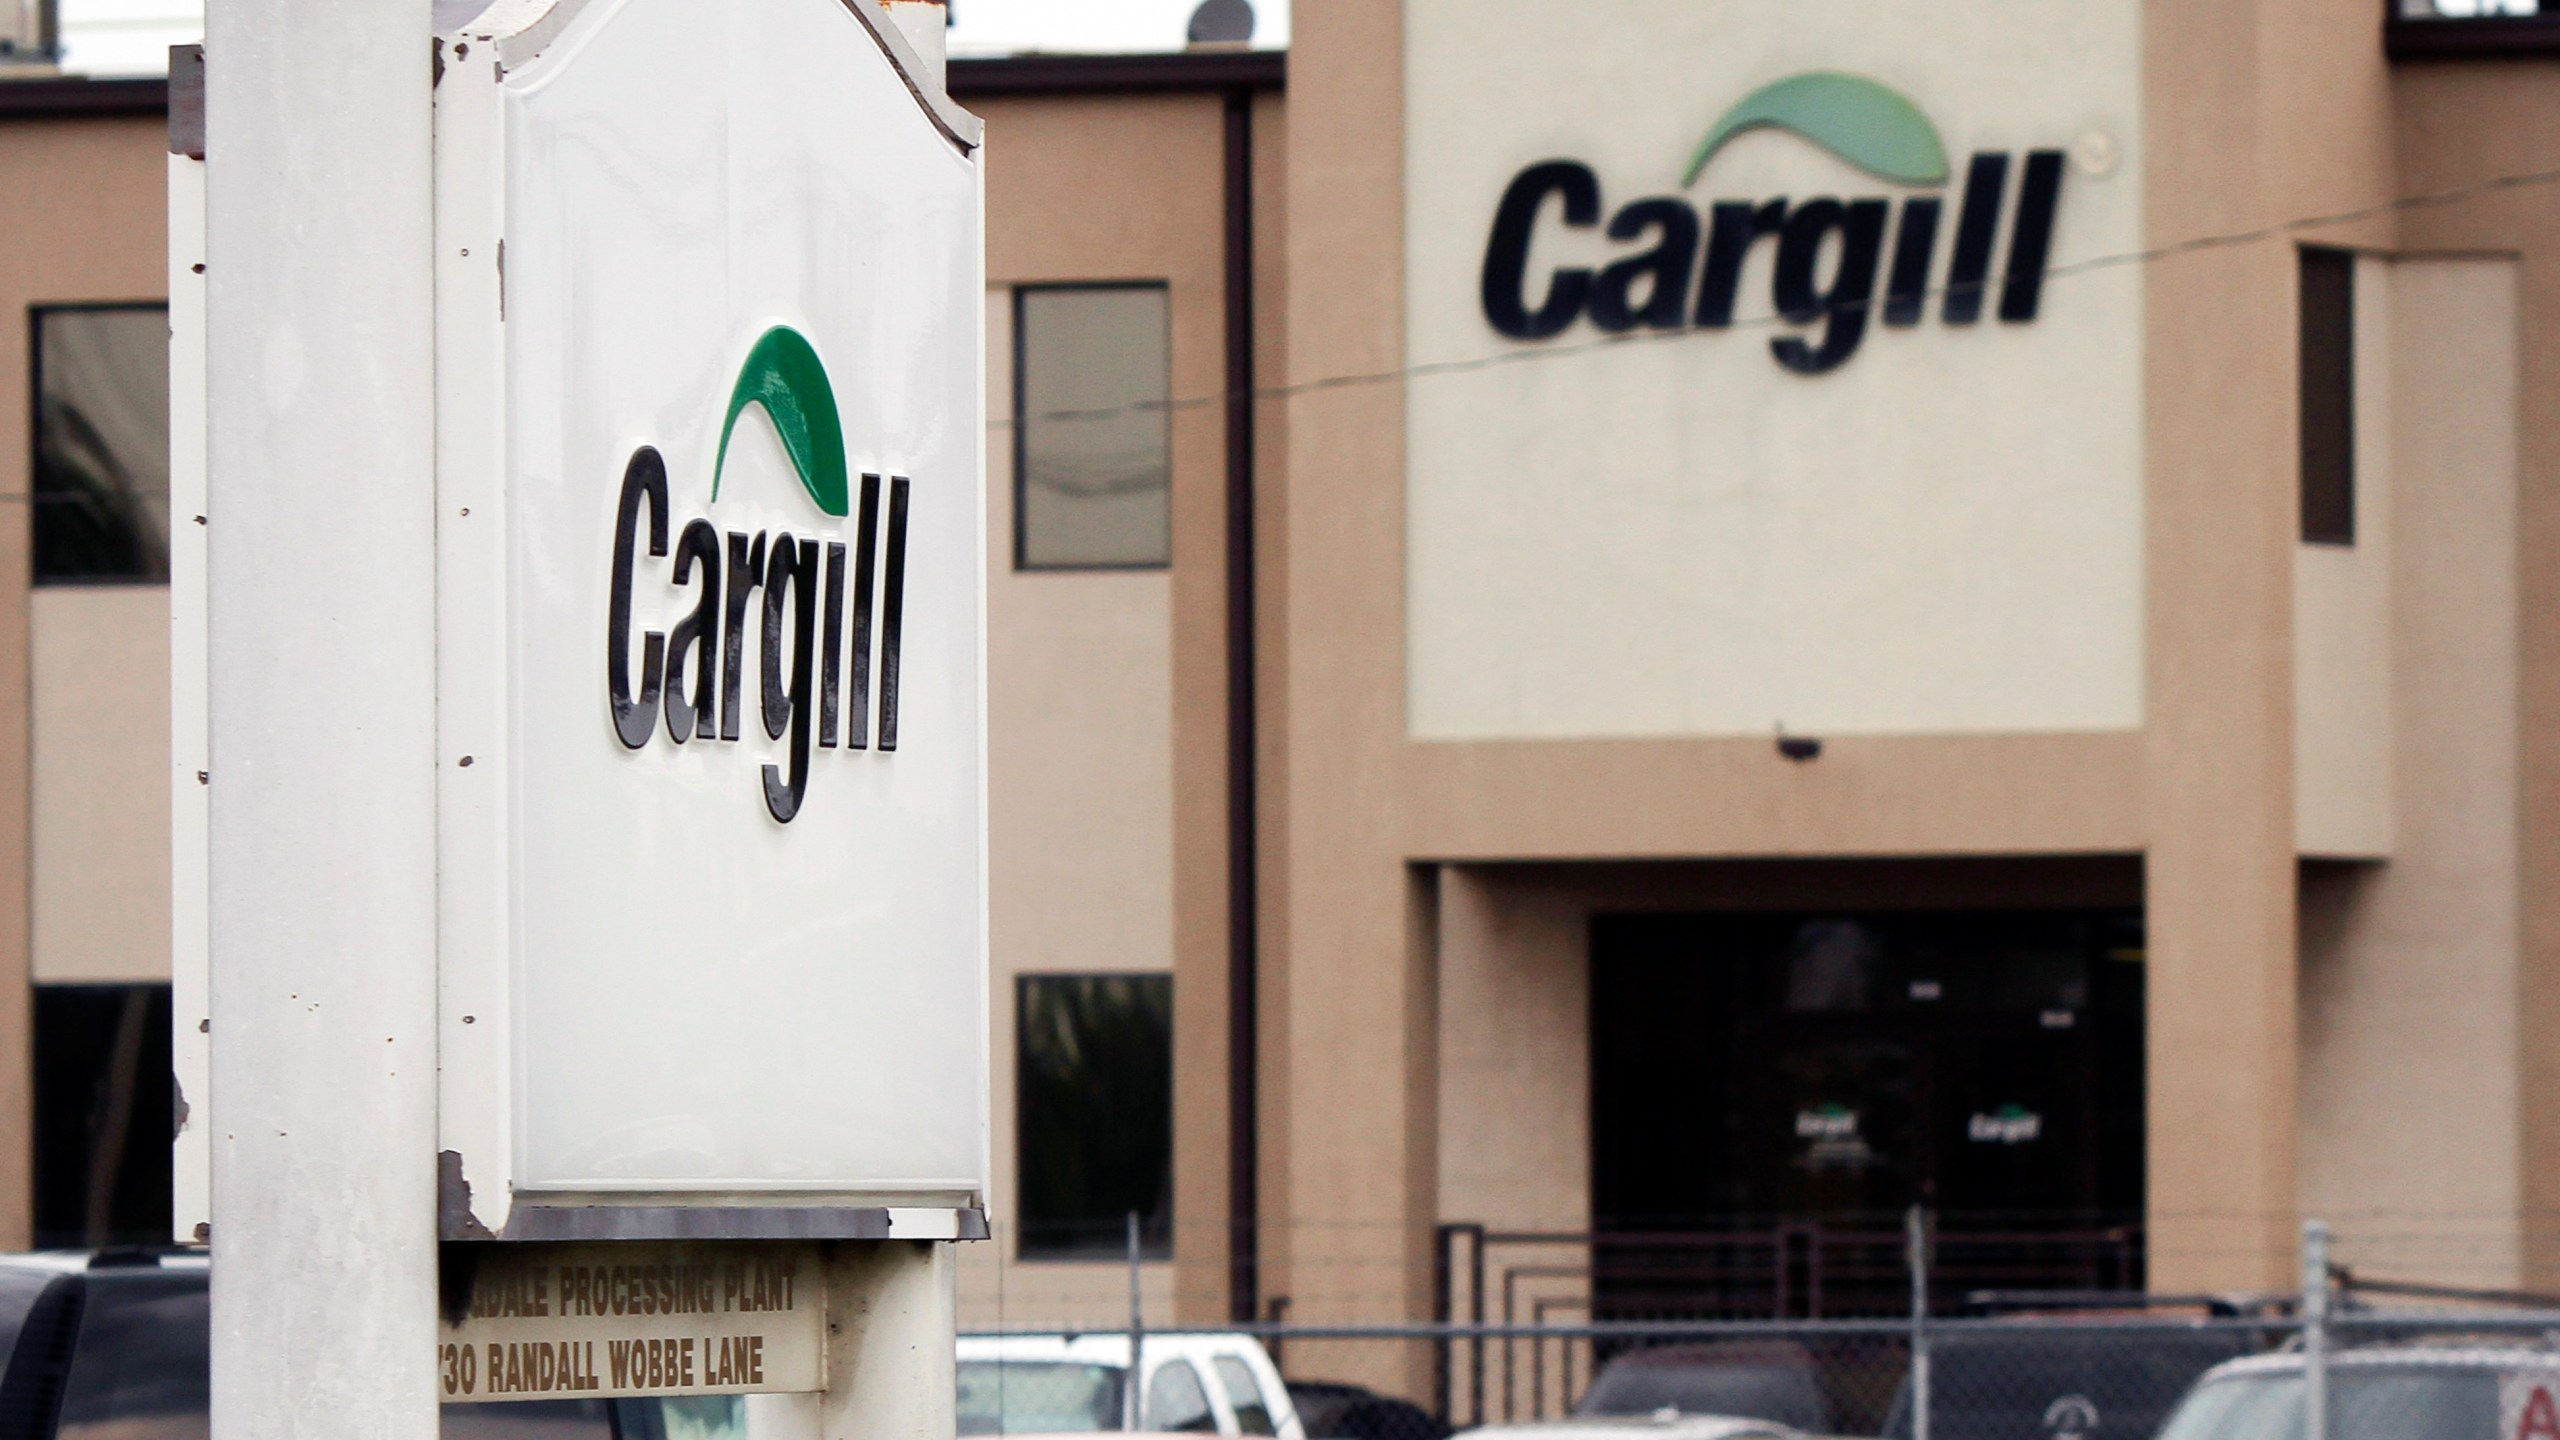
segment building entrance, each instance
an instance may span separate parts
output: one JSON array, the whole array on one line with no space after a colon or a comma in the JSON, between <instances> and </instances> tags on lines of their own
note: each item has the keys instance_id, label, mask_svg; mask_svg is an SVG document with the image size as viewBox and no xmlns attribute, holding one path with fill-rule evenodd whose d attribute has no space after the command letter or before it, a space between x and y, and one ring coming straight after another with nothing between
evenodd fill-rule
<instances>
[{"instance_id":1,"label":"building entrance","mask_svg":"<svg viewBox=\"0 0 2560 1440\"><path fill-rule=\"evenodd\" d=\"M1900 1229L1907 1206L1928 1206L1941 1234L1936 1270L1943 1299L1976 1288L2113 1288L2139 1285L2144 1132L2142 925L2138 911L2058 911L1603 915L1593 921L1591 1025L1596 1302L1613 1313L1889 1313L1907 1305Z\"/></svg>"}]
</instances>

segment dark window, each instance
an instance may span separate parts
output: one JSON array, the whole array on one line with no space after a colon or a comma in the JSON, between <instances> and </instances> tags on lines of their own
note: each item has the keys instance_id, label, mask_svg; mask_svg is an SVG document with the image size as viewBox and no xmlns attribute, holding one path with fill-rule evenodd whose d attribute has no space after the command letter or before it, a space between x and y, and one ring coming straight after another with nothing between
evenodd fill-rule
<instances>
[{"instance_id":1,"label":"dark window","mask_svg":"<svg viewBox=\"0 0 2560 1440\"><path fill-rule=\"evenodd\" d=\"M1176 1360L1164 1364L1149 1382L1145 1411L1145 1429L1165 1433L1193 1432L1216 1433L1218 1427L1208 1396L1194 1367L1188 1361Z\"/></svg>"},{"instance_id":2,"label":"dark window","mask_svg":"<svg viewBox=\"0 0 2560 1440\"><path fill-rule=\"evenodd\" d=\"M167 1244L172 1237L171 1148L174 1126L169 985L47 984L34 987L35 1241L39 1247L90 1247L131 1244Z\"/></svg>"},{"instance_id":3,"label":"dark window","mask_svg":"<svg viewBox=\"0 0 2560 1440\"><path fill-rule=\"evenodd\" d=\"M1222 1382L1236 1417L1240 1433L1249 1436L1272 1436L1277 1433L1269 1405L1263 1396L1251 1371L1241 1360L1222 1355L1214 1358L1213 1365Z\"/></svg>"},{"instance_id":4,"label":"dark window","mask_svg":"<svg viewBox=\"0 0 2560 1440\"><path fill-rule=\"evenodd\" d=\"M158 303L141 305L38 307L31 314L34 383L33 576L36 583L165 581L168 575L169 392L167 307Z\"/></svg>"},{"instance_id":5,"label":"dark window","mask_svg":"<svg viewBox=\"0 0 2560 1440\"><path fill-rule=\"evenodd\" d=\"M2347 545L2355 541L2353 307L2354 256L2346 251L2306 247L2299 252L2300 491L2301 537L2305 542Z\"/></svg>"},{"instance_id":6,"label":"dark window","mask_svg":"<svg viewBox=\"0 0 2560 1440\"><path fill-rule=\"evenodd\" d=\"M2560 0L2385 0L2385 53L2396 59L2542 54L2560 51Z\"/></svg>"},{"instance_id":7,"label":"dark window","mask_svg":"<svg viewBox=\"0 0 2560 1440\"><path fill-rule=\"evenodd\" d=\"M1126 1253L1126 1216L1139 1215L1142 1252L1158 1259L1171 1252L1171 976L1162 974L1026 975L1017 980L1017 1104L1020 1252L1026 1258L1116 1258Z\"/></svg>"},{"instance_id":8,"label":"dark window","mask_svg":"<svg viewBox=\"0 0 2560 1440\"><path fill-rule=\"evenodd\" d=\"M2538 0L2396 0L2398 18L2417 21L2446 22L2505 19L2536 16L2544 12Z\"/></svg>"},{"instance_id":9,"label":"dark window","mask_svg":"<svg viewBox=\"0 0 2560 1440\"><path fill-rule=\"evenodd\" d=\"M1170 558L1169 296L1162 283L1025 287L1014 292L1015 560L1021 569L1162 567Z\"/></svg>"}]
</instances>

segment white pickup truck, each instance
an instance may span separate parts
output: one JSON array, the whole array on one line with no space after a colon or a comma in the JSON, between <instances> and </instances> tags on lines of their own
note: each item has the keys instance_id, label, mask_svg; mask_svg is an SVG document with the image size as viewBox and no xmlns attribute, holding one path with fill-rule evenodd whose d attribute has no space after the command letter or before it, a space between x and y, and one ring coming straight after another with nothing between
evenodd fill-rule
<instances>
[{"instance_id":1,"label":"white pickup truck","mask_svg":"<svg viewBox=\"0 0 2560 1440\"><path fill-rule=\"evenodd\" d=\"M964 1336L958 1344L958 1427L960 1435L1056 1435L1129 1430L1308 1440L1278 1372L1259 1342L1245 1335L1163 1333L1141 1337L1137 1414L1129 1415L1130 1337L1123 1333Z\"/></svg>"}]
</instances>

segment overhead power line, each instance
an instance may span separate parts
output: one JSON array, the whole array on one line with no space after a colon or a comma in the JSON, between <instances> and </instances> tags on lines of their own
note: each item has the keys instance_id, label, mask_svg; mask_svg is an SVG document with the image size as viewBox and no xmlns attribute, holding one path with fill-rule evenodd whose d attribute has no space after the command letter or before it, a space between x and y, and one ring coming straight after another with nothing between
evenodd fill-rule
<instances>
[{"instance_id":1,"label":"overhead power line","mask_svg":"<svg viewBox=\"0 0 2560 1440\"><path fill-rule=\"evenodd\" d=\"M1244 396L1254 401L1283 400L1330 390L1371 386L1590 354L1619 347L1694 339L1702 333L1792 327L1797 323L1773 313L1735 319L1729 326L1631 330L1574 342L1527 345L1482 355L1256 387L1249 392L1226 390L1167 400L1133 402L1113 407L1047 410L1023 417L990 419L990 429L1007 429L1025 423L1104 420L1142 413L1169 413L1220 405ZM2243 246L2404 212L2446 206L2491 193L2560 183L2560 167L2504 174L2454 188L2408 195L2348 210L2295 218L2242 230L2193 237L2153 247L2049 265L2042 271L2046 279L2069 278L2099 271L2161 262L2195 253ZM1921 293L1925 301L1941 300L1948 289L1942 285ZM1846 309L1871 307L1882 302L1873 298Z\"/></svg>"}]
</instances>

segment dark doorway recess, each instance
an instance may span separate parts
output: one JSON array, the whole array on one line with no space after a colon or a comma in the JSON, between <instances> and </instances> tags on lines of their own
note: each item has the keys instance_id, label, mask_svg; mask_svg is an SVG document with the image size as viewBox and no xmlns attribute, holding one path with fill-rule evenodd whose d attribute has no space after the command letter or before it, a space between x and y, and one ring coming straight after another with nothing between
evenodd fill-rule
<instances>
[{"instance_id":1,"label":"dark doorway recess","mask_svg":"<svg viewBox=\"0 0 2560 1440\"><path fill-rule=\"evenodd\" d=\"M1599 915L1592 926L1594 1300L1611 1315L1895 1313L1908 1305L1900 1226L1907 1206L1927 1205L1939 1226L1933 1290L1942 1305L1981 1288L2118 1288L2139 1286L2144 1144L2143 930L2137 909Z\"/></svg>"}]
</instances>

